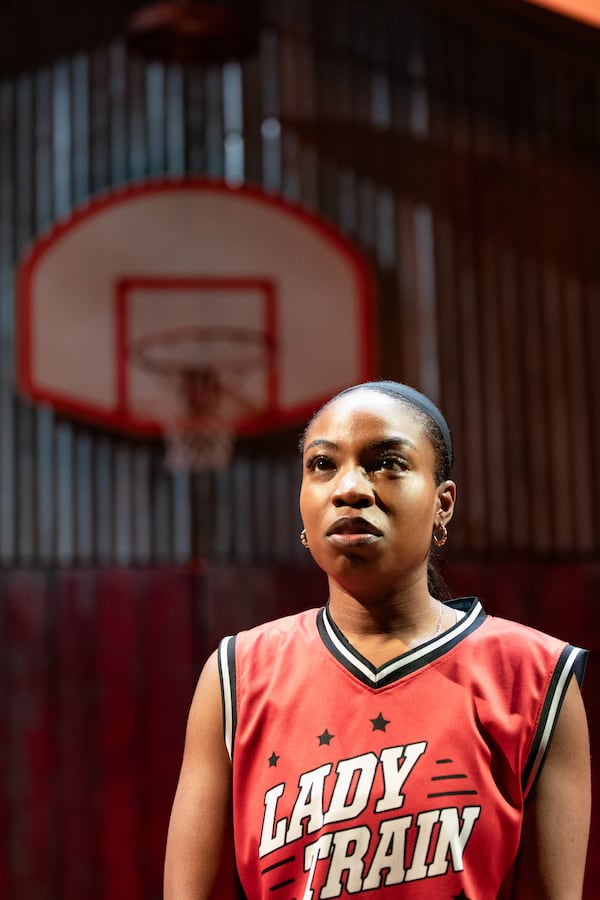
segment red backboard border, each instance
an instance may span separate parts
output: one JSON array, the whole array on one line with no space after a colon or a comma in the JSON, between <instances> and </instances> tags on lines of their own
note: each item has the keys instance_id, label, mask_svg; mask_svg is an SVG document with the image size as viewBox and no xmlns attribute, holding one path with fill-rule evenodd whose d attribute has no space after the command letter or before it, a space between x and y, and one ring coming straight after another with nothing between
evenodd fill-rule
<instances>
[{"instance_id":1,"label":"red backboard border","mask_svg":"<svg viewBox=\"0 0 600 900\"><path fill-rule=\"evenodd\" d=\"M37 403L49 405L61 414L107 428L147 436L161 433L157 423L145 422L139 428L123 410L121 393L113 411L77 401L37 383L33 374L31 339L32 329L32 283L36 267L47 252L70 231L90 217L124 201L150 194L180 189L241 195L271 206L293 217L317 233L343 256L354 276L359 300L359 331L361 340L358 381L367 381L376 377L377 363L374 288L372 275L366 259L341 232L314 213L278 195L267 192L256 186L244 185L232 187L221 180L196 177L150 179L102 192L74 210L68 217L56 223L34 240L22 255L17 268L16 311L17 388L23 396ZM275 409L251 422L240 423L240 433L258 433L304 421L332 394L325 395L285 410ZM191 282L227 281L217 276L190 276ZM228 280L242 284L245 278ZM122 280L125 284L131 276L124 275ZM348 384L340 384L342 390Z\"/></svg>"}]
</instances>

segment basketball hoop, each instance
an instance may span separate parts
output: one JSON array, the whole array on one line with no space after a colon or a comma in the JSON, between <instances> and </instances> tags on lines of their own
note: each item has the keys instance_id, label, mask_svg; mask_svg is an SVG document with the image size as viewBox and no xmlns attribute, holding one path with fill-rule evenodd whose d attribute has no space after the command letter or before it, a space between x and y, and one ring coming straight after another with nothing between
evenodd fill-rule
<instances>
[{"instance_id":1,"label":"basketball hoop","mask_svg":"<svg viewBox=\"0 0 600 900\"><path fill-rule=\"evenodd\" d=\"M166 446L165 466L173 471L202 471L223 468L232 457L237 421L261 411L260 404L252 398L249 386L252 374L269 371L273 348L264 332L232 327L188 327L153 333L130 344L130 357L133 364L149 373L160 383L163 408L159 410Z\"/></svg>"}]
</instances>

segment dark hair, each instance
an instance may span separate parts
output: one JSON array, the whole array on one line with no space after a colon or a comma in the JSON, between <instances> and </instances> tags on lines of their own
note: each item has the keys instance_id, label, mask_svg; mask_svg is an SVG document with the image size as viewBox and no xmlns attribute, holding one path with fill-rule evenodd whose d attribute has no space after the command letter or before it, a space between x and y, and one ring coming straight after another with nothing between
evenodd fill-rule
<instances>
[{"instance_id":1,"label":"dark hair","mask_svg":"<svg viewBox=\"0 0 600 900\"><path fill-rule=\"evenodd\" d=\"M340 391L324 404L312 416L302 434L299 443L300 452L303 452L306 436L312 424L320 415L325 410L341 396L361 390L372 390L387 395L401 403L409 406L421 423L424 432L430 441L435 452L436 464L434 475L436 485L440 485L449 478L454 459L453 442L449 427L439 408L427 397L410 386L397 382L386 380L357 384ZM450 599L451 594L447 585L441 574L434 558L435 550L431 550L428 562L428 589L430 594L437 599L442 601Z\"/></svg>"}]
</instances>

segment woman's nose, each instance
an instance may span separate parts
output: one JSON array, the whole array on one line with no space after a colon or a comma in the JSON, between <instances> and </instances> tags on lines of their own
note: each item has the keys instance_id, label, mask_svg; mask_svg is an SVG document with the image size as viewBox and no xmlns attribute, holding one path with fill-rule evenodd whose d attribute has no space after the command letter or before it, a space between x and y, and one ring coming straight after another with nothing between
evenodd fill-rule
<instances>
[{"instance_id":1,"label":"woman's nose","mask_svg":"<svg viewBox=\"0 0 600 900\"><path fill-rule=\"evenodd\" d=\"M341 473L337 481L333 492L332 501L336 507L346 506L350 506L362 508L373 504L373 493L371 484L364 470L359 467L354 467Z\"/></svg>"}]
</instances>

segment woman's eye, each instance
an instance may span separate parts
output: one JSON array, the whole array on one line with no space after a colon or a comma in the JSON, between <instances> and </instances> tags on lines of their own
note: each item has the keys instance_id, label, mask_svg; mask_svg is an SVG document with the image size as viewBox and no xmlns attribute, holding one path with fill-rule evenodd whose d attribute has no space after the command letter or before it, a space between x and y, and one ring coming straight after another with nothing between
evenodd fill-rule
<instances>
[{"instance_id":1,"label":"woman's eye","mask_svg":"<svg viewBox=\"0 0 600 900\"><path fill-rule=\"evenodd\" d=\"M407 463L403 458L394 456L386 456L377 461L376 467L387 471L396 472L406 471Z\"/></svg>"},{"instance_id":2,"label":"woman's eye","mask_svg":"<svg viewBox=\"0 0 600 900\"><path fill-rule=\"evenodd\" d=\"M334 466L333 462L328 457L322 456L315 456L307 461L306 466L309 471L327 471L333 468Z\"/></svg>"}]
</instances>

